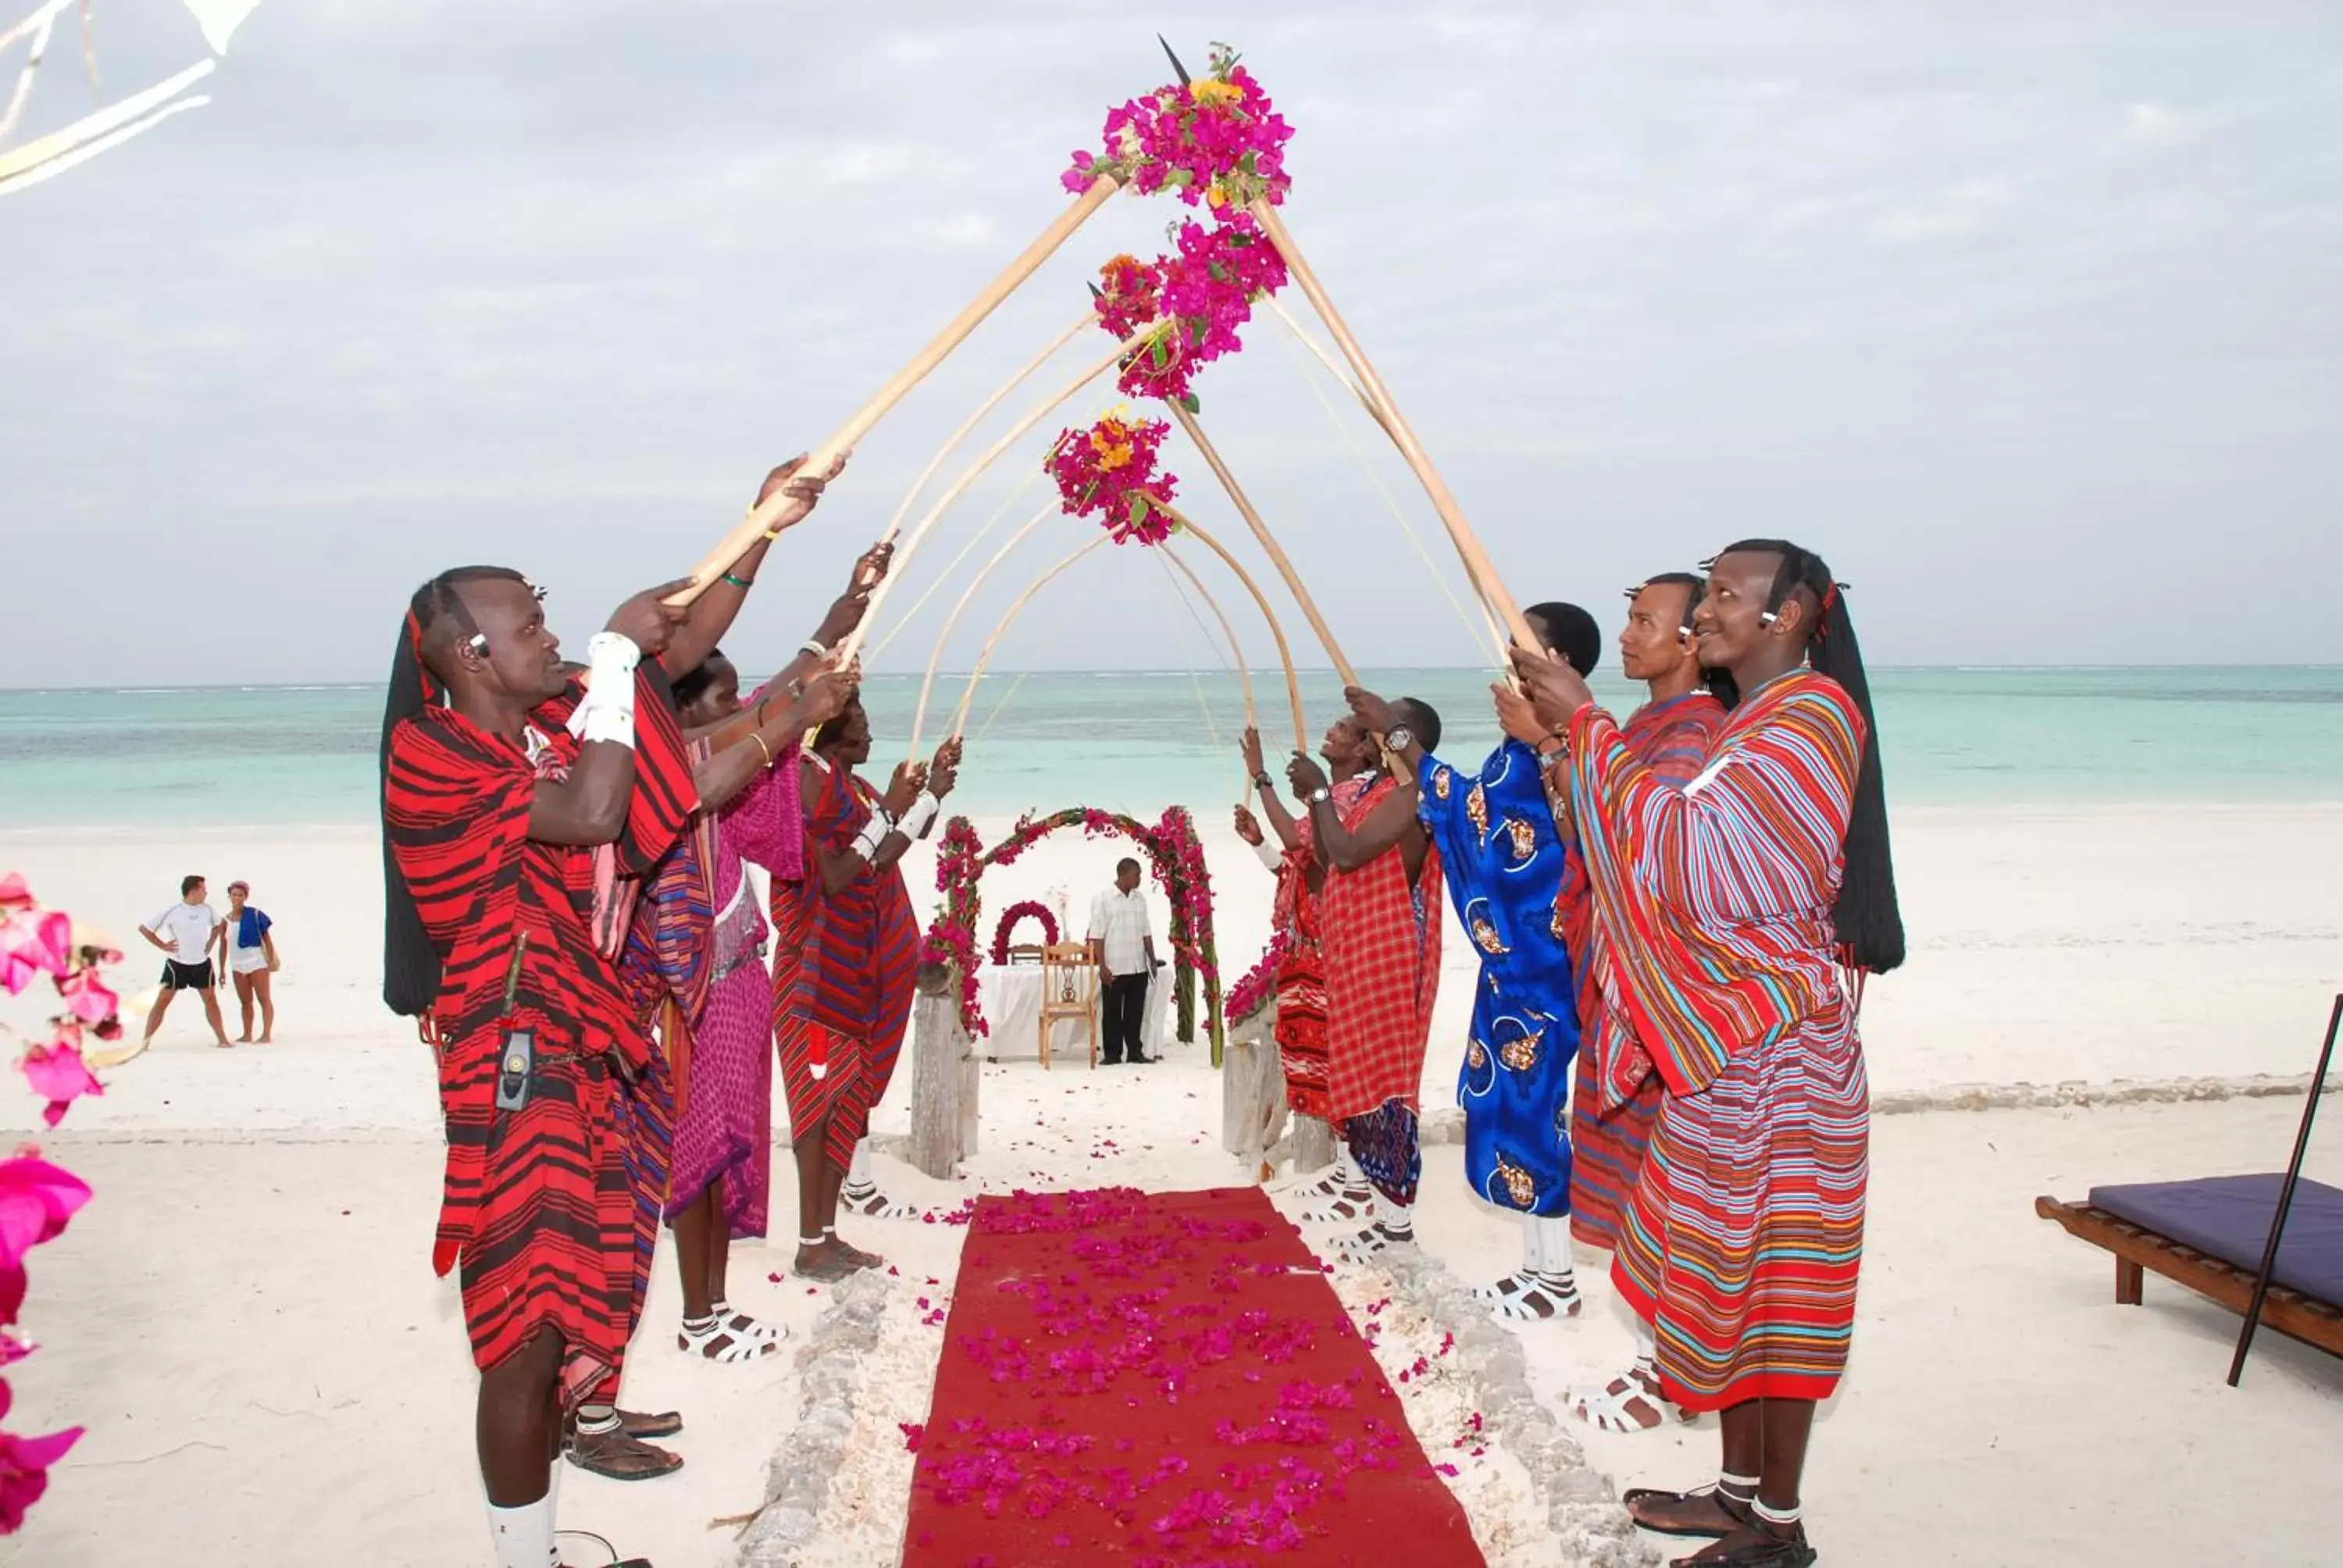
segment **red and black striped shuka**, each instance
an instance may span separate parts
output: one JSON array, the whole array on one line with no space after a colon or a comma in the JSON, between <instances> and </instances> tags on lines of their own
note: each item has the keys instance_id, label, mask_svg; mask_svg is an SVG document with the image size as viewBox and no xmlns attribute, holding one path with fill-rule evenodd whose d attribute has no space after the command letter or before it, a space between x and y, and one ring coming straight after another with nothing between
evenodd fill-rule
<instances>
[{"instance_id":1,"label":"red and black striped shuka","mask_svg":"<svg viewBox=\"0 0 2343 1568\"><path fill-rule=\"evenodd\" d=\"M566 726L583 695L578 686L532 711L525 749L444 708L430 708L395 725L387 745L384 805L387 844L443 966L432 1015L440 1046L440 1087L448 1146L434 1266L442 1274L458 1266L476 1363L487 1370L548 1327L565 1341L564 1387L575 1395L619 1363L636 1293L637 1210L618 1100L650 1060L650 1045L593 933L598 874L645 872L674 840L697 804L689 760L655 666L639 671L635 785L624 833L607 853L529 840L530 809L541 772L568 768L579 752ZM530 1102L518 1113L499 1112L493 1103L501 1036L507 1023L535 1031L537 1069ZM502 998L517 950L522 954L509 1020Z\"/></svg>"},{"instance_id":2,"label":"red and black striped shuka","mask_svg":"<svg viewBox=\"0 0 2343 1568\"><path fill-rule=\"evenodd\" d=\"M919 952L919 928L899 864L880 872L866 868L836 894L823 889L817 855L807 853L802 880L771 879L771 910L776 934L774 1023L792 1125L798 1135L827 1118L826 1145L834 1162L847 1165L890 1081L908 1026ZM849 771L816 755L808 757L804 792L808 845L834 856L846 855L870 820L876 792ZM822 1078L810 1070L817 1049L826 1060Z\"/></svg>"}]
</instances>

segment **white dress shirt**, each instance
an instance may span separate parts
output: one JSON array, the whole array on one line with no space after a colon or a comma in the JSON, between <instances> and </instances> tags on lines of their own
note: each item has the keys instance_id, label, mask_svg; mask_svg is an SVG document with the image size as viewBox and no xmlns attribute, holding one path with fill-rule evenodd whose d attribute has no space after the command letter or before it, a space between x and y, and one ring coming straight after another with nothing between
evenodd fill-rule
<instances>
[{"instance_id":1,"label":"white dress shirt","mask_svg":"<svg viewBox=\"0 0 2343 1568\"><path fill-rule=\"evenodd\" d=\"M1125 894L1119 889L1109 889L1095 896L1090 916L1088 939L1101 943L1104 967L1111 976L1135 975L1148 973L1147 942L1151 934L1146 895L1141 889Z\"/></svg>"}]
</instances>

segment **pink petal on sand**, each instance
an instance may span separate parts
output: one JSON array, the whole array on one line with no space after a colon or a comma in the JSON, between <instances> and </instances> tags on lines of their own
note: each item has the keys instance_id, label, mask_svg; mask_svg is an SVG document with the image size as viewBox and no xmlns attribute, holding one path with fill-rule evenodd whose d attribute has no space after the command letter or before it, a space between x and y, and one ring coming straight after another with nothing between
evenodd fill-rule
<instances>
[{"instance_id":1,"label":"pink petal on sand","mask_svg":"<svg viewBox=\"0 0 2343 1568\"><path fill-rule=\"evenodd\" d=\"M0 876L0 910L12 910L30 907L35 901L33 894L21 873L13 871Z\"/></svg>"}]
</instances>

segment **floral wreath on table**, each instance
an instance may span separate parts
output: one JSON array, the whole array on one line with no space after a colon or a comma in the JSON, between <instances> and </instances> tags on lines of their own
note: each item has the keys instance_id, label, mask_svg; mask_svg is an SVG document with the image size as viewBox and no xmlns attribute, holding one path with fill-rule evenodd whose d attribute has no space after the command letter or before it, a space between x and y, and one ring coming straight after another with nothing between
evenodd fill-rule
<instances>
[{"instance_id":1,"label":"floral wreath on table","mask_svg":"<svg viewBox=\"0 0 2343 1568\"><path fill-rule=\"evenodd\" d=\"M43 1120L52 1129L60 1123L75 1099L104 1092L84 1058L85 1040L115 1041L123 1036L118 997L99 977L102 966L121 961L122 954L75 930L69 914L40 906L19 875L0 876L0 989L18 996L42 973L50 976L63 1010L45 1020L41 1036L25 1036L3 1024L0 1032L26 1042L18 1064L33 1091L45 1101ZM58 1236L92 1194L87 1183L43 1158L38 1146L27 1142L0 1161L0 1368L24 1358L36 1347L15 1327L26 1293L25 1254ZM84 1434L78 1426L35 1438L0 1431L0 1537L20 1529L27 1509L45 1493L49 1472ZM0 1377L0 1420L12 1404L8 1383Z\"/></svg>"},{"instance_id":2,"label":"floral wreath on table","mask_svg":"<svg viewBox=\"0 0 2343 1568\"><path fill-rule=\"evenodd\" d=\"M1087 808L1072 808L1043 817L1026 814L1002 842L988 850L969 819L955 816L947 822L937 844L936 885L943 899L922 940L921 961L949 965L959 972L961 1023L975 1037L990 1034L978 996L977 929L981 909L979 883L984 870L1014 863L1026 849L1061 829L1079 826L1087 839L1124 837L1142 849L1169 902L1179 1033L1182 1040L1194 1038L1199 977L1214 1065L1218 1066L1224 1039L1222 996L1212 923L1213 904L1210 876L1192 818L1182 807L1172 806L1151 826L1129 816Z\"/></svg>"},{"instance_id":3,"label":"floral wreath on table","mask_svg":"<svg viewBox=\"0 0 2343 1568\"><path fill-rule=\"evenodd\" d=\"M1052 911L1044 904L1036 900L1028 900L1011 905L1003 913L995 930L990 950L990 961L995 966L1004 966L1010 961L1011 940L1015 929L1021 921L1030 918L1040 920L1046 945L1055 945L1061 940L1061 933Z\"/></svg>"}]
</instances>

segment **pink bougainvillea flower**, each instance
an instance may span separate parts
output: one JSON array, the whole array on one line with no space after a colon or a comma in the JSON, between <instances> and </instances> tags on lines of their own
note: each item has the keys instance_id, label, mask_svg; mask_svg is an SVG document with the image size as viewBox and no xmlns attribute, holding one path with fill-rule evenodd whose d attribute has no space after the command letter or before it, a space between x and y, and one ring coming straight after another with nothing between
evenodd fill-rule
<instances>
[{"instance_id":1,"label":"pink bougainvillea flower","mask_svg":"<svg viewBox=\"0 0 2343 1568\"><path fill-rule=\"evenodd\" d=\"M83 1434L83 1429L74 1427L41 1437L26 1438L0 1430L0 1535L12 1533L22 1528L26 1512L45 1493L48 1470L58 1463ZM0 1381L0 1420L5 1420L11 1403L11 1394L5 1381Z\"/></svg>"},{"instance_id":2,"label":"pink bougainvillea flower","mask_svg":"<svg viewBox=\"0 0 2343 1568\"><path fill-rule=\"evenodd\" d=\"M56 989L66 1003L71 1016L86 1025L100 1025L116 1017L119 1010L120 1000L117 993L103 983L96 968L85 965L55 980Z\"/></svg>"},{"instance_id":3,"label":"pink bougainvillea flower","mask_svg":"<svg viewBox=\"0 0 2343 1568\"><path fill-rule=\"evenodd\" d=\"M72 1216L91 1198L91 1188L78 1178L35 1154L0 1161L0 1268L17 1268L29 1251L63 1232Z\"/></svg>"},{"instance_id":4,"label":"pink bougainvillea flower","mask_svg":"<svg viewBox=\"0 0 2343 1568\"><path fill-rule=\"evenodd\" d=\"M11 994L20 993L39 974L45 973L62 978L71 971L71 918L61 911L19 910L0 920L0 981Z\"/></svg>"},{"instance_id":5,"label":"pink bougainvillea flower","mask_svg":"<svg viewBox=\"0 0 2343 1568\"><path fill-rule=\"evenodd\" d=\"M35 1092L48 1101L44 1112L45 1122L53 1128L59 1124L72 1101L84 1095L103 1096L103 1087L86 1069L78 1047L62 1038L47 1046L34 1045L24 1058L23 1070Z\"/></svg>"}]
</instances>

